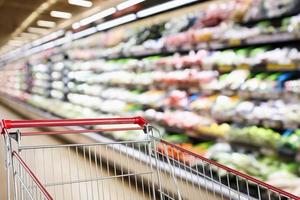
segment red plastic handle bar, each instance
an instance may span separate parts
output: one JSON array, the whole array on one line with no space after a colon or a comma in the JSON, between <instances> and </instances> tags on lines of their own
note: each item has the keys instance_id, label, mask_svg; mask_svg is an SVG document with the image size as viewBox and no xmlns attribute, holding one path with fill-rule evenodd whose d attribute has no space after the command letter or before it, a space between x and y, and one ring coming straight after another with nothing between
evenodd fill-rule
<instances>
[{"instance_id":1,"label":"red plastic handle bar","mask_svg":"<svg viewBox=\"0 0 300 200\"><path fill-rule=\"evenodd\" d=\"M22 128L43 127L53 127L70 126L74 126L95 125L104 125L125 124L136 124L140 126L140 127L144 127L148 123L144 118L140 117L133 117L129 118L102 118L94 119L70 119L48 120L2 120L2 128L6 129L17 128Z\"/></svg>"},{"instance_id":2,"label":"red plastic handle bar","mask_svg":"<svg viewBox=\"0 0 300 200\"><path fill-rule=\"evenodd\" d=\"M54 200L53 198L48 192L39 180L35 175L30 169L28 166L19 155L17 152L13 151L12 153L13 157L15 157L23 167L28 174L33 180L34 182L43 194L44 194L45 198L45 199L50 200Z\"/></svg>"}]
</instances>

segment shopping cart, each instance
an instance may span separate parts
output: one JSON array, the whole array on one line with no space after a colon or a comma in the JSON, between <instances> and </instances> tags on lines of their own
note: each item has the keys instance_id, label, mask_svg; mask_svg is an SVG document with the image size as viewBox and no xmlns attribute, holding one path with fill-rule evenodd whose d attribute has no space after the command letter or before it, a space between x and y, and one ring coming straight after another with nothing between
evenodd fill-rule
<instances>
[{"instance_id":1,"label":"shopping cart","mask_svg":"<svg viewBox=\"0 0 300 200\"><path fill-rule=\"evenodd\" d=\"M251 177L210 160L161 139L157 134L154 127L150 125L141 117L129 118L79 119L55 120L2 120L1 131L5 140L7 176L7 199L40 199L44 200L61 199L111 199L194 199L203 200L236 199L296 200L300 198ZM95 143L87 142L84 138L90 138L97 139L98 132L115 132L138 131L144 135L133 141L116 141L108 140ZM76 142L81 144L36 144L32 145L24 144L23 137L30 137L30 141L37 137L41 137L40 142L47 135L61 135L70 134L76 137ZM43 128L42 131L20 130L22 128Z\"/></svg>"}]
</instances>

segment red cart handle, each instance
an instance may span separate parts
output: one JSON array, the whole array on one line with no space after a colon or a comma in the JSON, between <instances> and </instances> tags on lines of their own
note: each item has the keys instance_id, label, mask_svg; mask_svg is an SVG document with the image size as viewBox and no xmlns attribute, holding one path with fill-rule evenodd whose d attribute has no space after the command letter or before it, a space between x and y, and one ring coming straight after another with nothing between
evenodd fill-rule
<instances>
[{"instance_id":1,"label":"red cart handle","mask_svg":"<svg viewBox=\"0 0 300 200\"><path fill-rule=\"evenodd\" d=\"M96 125L107 125L126 124L130 124L134 125L135 124L140 126L140 129L144 128L148 123L144 118L140 117L133 117L129 118L103 118L81 119L75 119L43 120L2 120L1 128L4 129L19 128L24 128L45 127L52 127L71 126L75 126ZM3 130L1 131L3 134Z\"/></svg>"},{"instance_id":2,"label":"red cart handle","mask_svg":"<svg viewBox=\"0 0 300 200\"><path fill-rule=\"evenodd\" d=\"M141 117L133 117L131 118L105 118L83 119L70 119L48 120L3 120L2 123L3 128L7 129L14 128L22 128L43 127L52 127L57 126L55 127L64 126L74 126L95 125L103 125L124 124L136 124L140 126L140 127L144 127L148 122L143 118Z\"/></svg>"}]
</instances>

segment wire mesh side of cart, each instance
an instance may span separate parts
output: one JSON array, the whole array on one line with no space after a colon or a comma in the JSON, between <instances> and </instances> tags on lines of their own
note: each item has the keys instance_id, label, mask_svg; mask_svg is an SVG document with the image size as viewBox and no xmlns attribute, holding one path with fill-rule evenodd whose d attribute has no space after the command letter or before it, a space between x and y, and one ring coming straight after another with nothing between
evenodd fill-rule
<instances>
[{"instance_id":1,"label":"wire mesh side of cart","mask_svg":"<svg viewBox=\"0 0 300 200\"><path fill-rule=\"evenodd\" d=\"M6 186L6 200L15 199L32 199L30 200L39 199L45 199L49 200L53 198L45 188L38 178L26 163L15 150L19 148L17 147L15 148L16 145L12 142L12 137L9 131L1 121L0 134L2 134L4 139L4 146L6 171L7 172L6 179L6 184L1 185L3 190ZM18 133L13 135L19 135L19 131Z\"/></svg>"},{"instance_id":2,"label":"wire mesh side of cart","mask_svg":"<svg viewBox=\"0 0 300 200\"><path fill-rule=\"evenodd\" d=\"M90 199L94 200L99 199L107 200L112 199L156 199L157 193L153 184L157 174L152 162L146 165L142 165L143 160L149 160L148 152L151 144L151 140L142 140L138 141L116 142L105 143L85 144L78 144L39 146L24 146L20 148L20 156L47 190L53 199L71 199L69 200ZM21 195L28 190L35 199L44 199L39 196L41 194L36 184L27 179L26 174L24 177L23 168L17 163L14 164L15 174L26 184L22 185L17 185L17 190L21 190ZM108 163L104 158L108 157L114 158ZM135 154L134 158L129 157L133 154ZM16 184L20 184L19 180Z\"/></svg>"},{"instance_id":3,"label":"wire mesh side of cart","mask_svg":"<svg viewBox=\"0 0 300 200\"><path fill-rule=\"evenodd\" d=\"M281 200L295 200L299 198L245 175L201 157L157 138L148 140L90 144L77 144L50 146L27 146L20 149L20 156L32 171L53 199L119 199L187 199L194 200L198 199L205 200L237 199ZM16 177L21 181L16 181L16 187L19 197L30 196L34 198L20 198L24 199L48 199L45 194L32 179L20 164L15 161L14 165ZM113 162L107 162L102 158L107 156L114 157ZM115 186L118 179L119 184Z\"/></svg>"},{"instance_id":4,"label":"wire mesh side of cart","mask_svg":"<svg viewBox=\"0 0 300 200\"><path fill-rule=\"evenodd\" d=\"M216 200L230 199L245 200L253 199L264 200L299 200L300 198L294 195L272 186L264 182L240 172L225 166L189 151L179 146L160 139L156 139L154 153L158 156L157 158L164 163L168 163L168 165L160 165L159 170L161 185L166 186L161 190L164 194L172 199L187 199Z\"/></svg>"},{"instance_id":5,"label":"wire mesh side of cart","mask_svg":"<svg viewBox=\"0 0 300 200\"><path fill-rule=\"evenodd\" d=\"M34 172L32 171L16 151L12 152L12 161L13 165L12 167L13 177L14 183L10 185L12 186L14 191L13 198L14 199L26 200L28 199L32 200L39 199L43 200L43 199L47 200L52 198L50 194L46 189ZM8 199L10 198L9 196Z\"/></svg>"}]
</instances>

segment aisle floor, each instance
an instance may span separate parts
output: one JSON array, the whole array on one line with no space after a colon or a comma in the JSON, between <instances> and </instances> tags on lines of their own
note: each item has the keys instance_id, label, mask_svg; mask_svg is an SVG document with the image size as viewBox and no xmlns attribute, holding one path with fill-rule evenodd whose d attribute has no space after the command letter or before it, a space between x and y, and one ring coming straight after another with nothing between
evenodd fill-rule
<instances>
[{"instance_id":1,"label":"aisle floor","mask_svg":"<svg viewBox=\"0 0 300 200\"><path fill-rule=\"evenodd\" d=\"M108 199L112 200L117 199L148 199L146 194L142 193L136 188L129 187L127 182L120 179L115 178L112 179L87 183L85 182L74 185L57 186L53 187L48 187L49 191L53 195L55 199L65 199L63 200L72 199ZM40 143L52 145L61 144L61 141L49 136L42 136L34 137L22 137L22 144L30 145ZM4 163L4 148L3 137L0 140L0 180L1 186L6 185L6 173ZM6 108L0 105L0 114L1 118L10 119L20 119L20 117ZM44 173L48 178L55 179L60 174L56 173L53 178L53 175L54 165L57 171L58 166L55 165L56 161L51 165L44 165ZM33 154L28 154L30 157L25 159L29 160L33 160L40 165L45 162L43 159L51 157L50 153L42 156L37 154L33 158ZM63 161L59 167L65 169L59 172L63 172L63 176L67 177L71 177L75 175L70 175L70 169L66 168L68 164L67 159L63 159ZM106 170L105 168L101 168L100 172L102 177L106 177L111 176L111 173ZM5 199L6 193L6 187L0 187L0 199ZM86 172L83 167L78 169L78 174L85 174ZM69 156L72 158L79 156L75 152L71 151ZM96 167L92 165L91 170L91 174L95 173ZM84 163L84 159L81 155L78 162ZM99 188L98 182L101 184L101 188Z\"/></svg>"}]
</instances>

